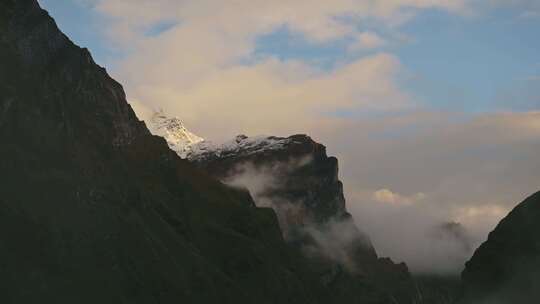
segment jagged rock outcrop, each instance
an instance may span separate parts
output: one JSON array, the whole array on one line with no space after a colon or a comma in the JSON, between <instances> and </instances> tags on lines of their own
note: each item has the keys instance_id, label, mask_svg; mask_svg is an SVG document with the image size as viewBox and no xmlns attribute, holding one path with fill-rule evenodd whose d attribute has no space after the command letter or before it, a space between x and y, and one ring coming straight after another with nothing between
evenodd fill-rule
<instances>
[{"instance_id":1,"label":"jagged rock outcrop","mask_svg":"<svg viewBox=\"0 0 540 304\"><path fill-rule=\"evenodd\" d=\"M188 154L188 159L207 172L227 182L243 176L254 178L266 178L264 187L259 187L256 194L261 200L265 200L279 208L281 204L290 209L290 214L283 217L288 217L289 224L305 225L314 224L323 224L333 220L341 221L351 218L346 210L342 184L338 177L338 162L336 158L327 156L325 147L305 135L294 135L288 138L270 137L265 136L252 138L241 135L234 140L234 144L229 143L219 146L208 147L205 143L196 145L192 152ZM370 247L369 240L365 239L366 247ZM297 216L292 212L298 212Z\"/></svg>"},{"instance_id":2,"label":"jagged rock outcrop","mask_svg":"<svg viewBox=\"0 0 540 304\"><path fill-rule=\"evenodd\" d=\"M485 304L540 303L540 192L533 195L520 204L506 217L499 223L495 230L490 233L487 241L478 248L471 259L467 264L462 276L463 288L463 298L461 303L474 304Z\"/></svg>"},{"instance_id":3,"label":"jagged rock outcrop","mask_svg":"<svg viewBox=\"0 0 540 304\"><path fill-rule=\"evenodd\" d=\"M326 147L305 135L294 135L286 138L271 136L248 137L243 134L228 142L218 145L203 141L190 147L186 158L198 167L226 183L249 189L258 206L270 207L276 211L286 241L302 251L312 262L319 275L320 282L328 286L333 286L336 295L341 295L345 299L351 296L350 290L367 283L374 285L400 300L413 298L414 289L412 280L405 265L397 265L388 259L379 259L368 237L359 230L346 208L342 182L338 179L338 159L327 156Z\"/></svg>"}]
</instances>

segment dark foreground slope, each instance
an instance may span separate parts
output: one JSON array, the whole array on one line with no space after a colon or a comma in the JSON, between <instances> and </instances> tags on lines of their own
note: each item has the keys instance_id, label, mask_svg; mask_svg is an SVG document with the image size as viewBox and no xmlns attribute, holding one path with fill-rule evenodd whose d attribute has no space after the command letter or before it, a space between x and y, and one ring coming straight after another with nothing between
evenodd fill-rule
<instances>
[{"instance_id":1,"label":"dark foreground slope","mask_svg":"<svg viewBox=\"0 0 540 304\"><path fill-rule=\"evenodd\" d=\"M320 284L317 276L299 253L283 241L275 213L270 209L256 208L250 196L245 192L231 189L197 170L170 151L163 139L151 135L126 102L122 88L94 63L88 51L77 47L58 30L53 20L40 8L35 0L1 0L0 6L0 303L335 303L330 289ZM350 299L361 299L362 303L396 303L387 294L367 284L348 286L357 293L349 293Z\"/></svg>"},{"instance_id":2,"label":"dark foreground slope","mask_svg":"<svg viewBox=\"0 0 540 304\"><path fill-rule=\"evenodd\" d=\"M151 136L126 102L122 88L94 63L88 51L75 46L59 31L51 18L32 0L1 0L0 6L0 303L316 303L318 288L312 286L297 255L288 250L282 240L275 214L269 209L255 208L249 194L230 189L197 171L170 151L162 138Z\"/></svg>"},{"instance_id":3,"label":"dark foreground slope","mask_svg":"<svg viewBox=\"0 0 540 304\"><path fill-rule=\"evenodd\" d=\"M494 231L490 233L488 240L479 247L472 258L467 264L462 276L464 291L463 303L484 304L540 303L540 192L530 197L520 204L505 218L499 224Z\"/></svg>"}]
</instances>

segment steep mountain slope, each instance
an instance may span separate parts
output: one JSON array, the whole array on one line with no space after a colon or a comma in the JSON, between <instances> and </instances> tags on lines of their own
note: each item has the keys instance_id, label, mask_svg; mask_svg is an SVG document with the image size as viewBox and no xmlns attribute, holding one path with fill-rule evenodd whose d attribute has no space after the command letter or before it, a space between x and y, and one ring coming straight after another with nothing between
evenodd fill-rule
<instances>
[{"instance_id":1,"label":"steep mountain slope","mask_svg":"<svg viewBox=\"0 0 540 304\"><path fill-rule=\"evenodd\" d=\"M186 157L203 170L228 184L244 187L249 189L257 205L271 207L276 211L286 241L302 251L312 263L312 268L317 270L321 282L332 289L336 297L342 296L344 300L352 295L350 291L366 283L374 285L392 297L401 301L414 298L414 284L404 264L396 265L388 259L379 259L369 239L357 228L351 215L347 212L342 183L338 177L338 160L334 157L328 157L324 146L305 135L294 135L286 138L271 136L248 137L241 134L233 140L220 145L204 142L193 145Z\"/></svg>"},{"instance_id":2,"label":"steep mountain slope","mask_svg":"<svg viewBox=\"0 0 540 304\"><path fill-rule=\"evenodd\" d=\"M505 218L499 224L489 236L487 241L480 246L467 264L462 276L464 291L464 298L462 303L487 304L536 303L540 302L540 192L533 195L520 204Z\"/></svg>"},{"instance_id":3,"label":"steep mountain slope","mask_svg":"<svg viewBox=\"0 0 540 304\"><path fill-rule=\"evenodd\" d=\"M283 243L276 217L270 209L255 208L248 193L228 188L197 170L170 150L163 139L152 136L127 104L122 88L94 63L87 50L76 47L59 31L51 18L32 0L8 0L0 2L0 170L0 280L1 303L315 303L320 288L312 287L302 260Z\"/></svg>"},{"instance_id":4,"label":"steep mountain slope","mask_svg":"<svg viewBox=\"0 0 540 304\"><path fill-rule=\"evenodd\" d=\"M295 249L284 242L275 213L270 208L257 208L247 192L227 187L178 157L161 137L152 136L127 103L121 86L107 75L106 71L94 63L88 51L77 47L59 31L54 22L35 0L3 0L0 4L0 170L0 280L1 303L396 303L395 297L370 282L346 280L337 287L322 284L316 269ZM399 303L411 303L406 295ZM342 292L335 296L334 292L341 288Z\"/></svg>"},{"instance_id":5,"label":"steep mountain slope","mask_svg":"<svg viewBox=\"0 0 540 304\"><path fill-rule=\"evenodd\" d=\"M355 287L369 284L397 299L412 299L415 287L405 265L396 265L387 259L379 259L368 238L358 230L351 216L346 209L342 183L338 178L338 162L336 158L327 156L325 147L305 135L296 135L286 138L271 136L248 137L243 134L230 141L220 144L204 141L186 145L179 154L184 156L198 167L227 184L248 189L253 197L257 206L270 207L276 211L285 240L304 254L318 274L319 282L326 286L330 287L335 297L344 300L357 296ZM185 134L185 130L176 128L177 133ZM150 121L149 125L154 125L155 121ZM168 140L170 146L175 143Z\"/></svg>"}]
</instances>

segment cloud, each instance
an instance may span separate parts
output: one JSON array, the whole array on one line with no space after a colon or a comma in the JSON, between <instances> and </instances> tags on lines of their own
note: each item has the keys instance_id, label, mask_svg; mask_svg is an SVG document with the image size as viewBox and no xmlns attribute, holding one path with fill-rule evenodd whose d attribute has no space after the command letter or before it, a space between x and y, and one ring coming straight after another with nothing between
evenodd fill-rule
<instances>
[{"instance_id":1,"label":"cloud","mask_svg":"<svg viewBox=\"0 0 540 304\"><path fill-rule=\"evenodd\" d=\"M373 200L381 203L390 204L397 204L410 205L422 200L425 199L425 194L420 192L412 196L405 196L391 191L387 189L382 189L373 193Z\"/></svg>"},{"instance_id":2,"label":"cloud","mask_svg":"<svg viewBox=\"0 0 540 304\"><path fill-rule=\"evenodd\" d=\"M222 139L229 138L236 134L247 132L254 134L285 134L311 131L324 120L333 118L324 115L334 111L359 108L380 110L406 108L411 105L407 93L401 92L394 80L400 72L400 65L396 58L388 54L379 54L357 60L347 65L329 72L318 70L299 62L282 62L271 58L252 66L235 66L211 73L196 82L183 88L170 82L170 78L176 78L174 74L167 75L167 68L154 67L150 61L147 67L137 67L137 63L128 66L129 70L133 69L132 76L138 69L147 70L149 74L153 68L162 71L156 75L154 84L137 86L129 92L140 100L160 100L152 104L159 104L168 111L183 118L188 126L208 137ZM141 64L147 56L136 62ZM179 82L184 84L194 79Z\"/></svg>"},{"instance_id":3,"label":"cloud","mask_svg":"<svg viewBox=\"0 0 540 304\"><path fill-rule=\"evenodd\" d=\"M309 156L301 158L292 158L288 160L256 165L251 162L240 163L227 173L222 182L232 186L248 189L258 207L270 207L276 212L284 238L301 249L306 256L329 259L342 265L352 272L358 271L359 267L355 260L356 246L361 245L371 246L358 229L352 219L334 218L329 219L324 222L320 222L313 217L313 210L308 209L309 204L301 199L293 200L289 198L291 190L287 184L289 181L286 177L296 173L300 169L310 163L313 159Z\"/></svg>"},{"instance_id":4,"label":"cloud","mask_svg":"<svg viewBox=\"0 0 540 304\"><path fill-rule=\"evenodd\" d=\"M501 219L517 204L530 194L538 191L540 163L537 153L540 149L540 112L509 113L496 113L470 116L457 113L440 113L412 112L393 116L364 118L349 122L336 129L320 135L320 138L339 159L341 176L344 181L348 207L360 227L371 237L375 247L382 256L389 256L397 261L406 261L414 272L458 273L471 253L464 253L460 244L451 240L431 240L429 232L435 227L447 222L460 222L471 236L473 247L478 246Z\"/></svg>"},{"instance_id":5,"label":"cloud","mask_svg":"<svg viewBox=\"0 0 540 304\"><path fill-rule=\"evenodd\" d=\"M249 191L257 206L262 207L270 207L276 212L284 237L288 240L291 229L296 229L296 226L302 226L308 224L313 219L309 219L304 207L304 203L300 201L287 201L274 193L282 191L288 187L284 182L289 174L309 164L312 160L310 156L301 158L293 158L286 161L279 161L262 165L256 165L251 162L240 163L230 170L222 180L225 183L231 186L246 189ZM300 219L302 223L298 222Z\"/></svg>"},{"instance_id":6,"label":"cloud","mask_svg":"<svg viewBox=\"0 0 540 304\"><path fill-rule=\"evenodd\" d=\"M359 225L370 237L380 256L389 256L395 261L405 261L412 272L418 274L426 274L457 275L463 269L465 261L469 259L472 254L472 249L478 245L478 241L468 227L464 226L465 231L464 236L454 236L451 232L443 228L453 221L449 218L446 210L437 211L436 208L446 209L444 205L440 206L437 202L428 200L424 203L409 205L396 205L382 204L362 195L355 197L349 192L348 196L349 208Z\"/></svg>"},{"instance_id":7,"label":"cloud","mask_svg":"<svg viewBox=\"0 0 540 304\"><path fill-rule=\"evenodd\" d=\"M337 0L332 2L303 0L287 1L239 0L232 3L212 0L188 1L156 0L157 1L137 0L128 2L120 0L94 0L97 10L116 20L116 29L132 38L141 35L141 30L165 20L175 20L180 22L184 28L188 28L197 25L207 32L214 31L219 31L224 35L232 35L251 36L270 31L283 25L315 41L323 41L335 39L356 32L355 26L349 22L370 18L378 19L390 24L398 24L408 19L412 15L414 10L435 8L458 12L466 11L467 5L467 0L382 0L378 1L362 0ZM132 33L127 35L126 30Z\"/></svg>"},{"instance_id":8,"label":"cloud","mask_svg":"<svg viewBox=\"0 0 540 304\"><path fill-rule=\"evenodd\" d=\"M371 32L363 32L358 34L354 43L349 46L348 50L351 52L359 51L360 50L373 49L381 47L387 44L385 40L375 33Z\"/></svg>"},{"instance_id":9,"label":"cloud","mask_svg":"<svg viewBox=\"0 0 540 304\"><path fill-rule=\"evenodd\" d=\"M118 0L93 0L93 7L107 18L106 32L111 43L124 50L126 57L117 64L114 74L125 83L130 98L151 107L158 104L168 112L183 118L188 126L212 139L225 139L242 132L285 134L310 131L323 120L332 120L328 113L353 109L375 110L400 109L411 105L407 95L399 86L397 79L402 71L399 60L391 54L380 53L366 57L351 56L335 63L331 69L321 68L308 61L299 60L281 60L271 55L262 56L256 53L257 38L283 28L303 38L314 46L331 44L340 41L350 41L350 48L377 48L386 42L373 32L362 29L364 23L374 23L390 31L411 19L421 9L438 9L461 13L466 9L466 0L385 0L381 1L361 0L314 1L305 0L287 1L242 0L231 2L208 0L195 1L147 0L124 1ZM161 31L154 30L164 24L169 25Z\"/></svg>"}]
</instances>

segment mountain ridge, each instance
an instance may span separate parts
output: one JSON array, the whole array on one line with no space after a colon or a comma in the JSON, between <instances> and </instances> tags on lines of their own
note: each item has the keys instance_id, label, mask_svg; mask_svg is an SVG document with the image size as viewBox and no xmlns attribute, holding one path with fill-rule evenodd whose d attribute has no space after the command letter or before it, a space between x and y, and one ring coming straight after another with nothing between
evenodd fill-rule
<instances>
[{"instance_id":1,"label":"mountain ridge","mask_svg":"<svg viewBox=\"0 0 540 304\"><path fill-rule=\"evenodd\" d=\"M252 303L256 299L264 303L282 302L288 299L295 303L314 302L314 297L304 290L311 285L296 255L283 245L275 216L270 210L255 209L248 194L228 188L197 170L170 150L162 138L151 136L127 103L121 86L106 74L105 70L95 65L87 50L76 47L57 28L53 20L33 1L2 1L0 8L0 75L1 82L0 124L2 184L0 188L1 252L4 291L2 297L4 303L176 303L181 300L196 303Z\"/></svg>"},{"instance_id":2,"label":"mountain ridge","mask_svg":"<svg viewBox=\"0 0 540 304\"><path fill-rule=\"evenodd\" d=\"M0 147L0 246L2 302L9 303L269 303L341 303L343 299L373 303L393 303L388 293L369 282L361 282L348 289L344 284L341 297L336 297L332 288L324 284L299 252L284 242L276 215L270 208L257 208L248 192L229 187L182 159L168 147L164 139L152 135L127 103L122 87L94 62L88 50L79 48L60 32L52 18L33 0L7 0L0 3L0 137L3 143Z\"/></svg>"},{"instance_id":3,"label":"mountain ridge","mask_svg":"<svg viewBox=\"0 0 540 304\"><path fill-rule=\"evenodd\" d=\"M540 298L540 292L538 288L540 280L540 229L540 191L527 198L513 209L497 226L489 235L487 240L476 250L472 258L466 263L466 267L462 274L462 281L464 286L462 303L499 303L503 304L518 303L532 303Z\"/></svg>"},{"instance_id":4,"label":"mountain ridge","mask_svg":"<svg viewBox=\"0 0 540 304\"><path fill-rule=\"evenodd\" d=\"M205 172L227 184L249 190L257 206L270 207L276 212L285 241L302 251L306 258L313 260L323 281L327 284L344 284L341 277L345 277L352 282L356 280L367 280L391 293L395 293L402 297L414 289L414 284L405 264L395 264L389 259L379 258L369 238L358 228L351 215L347 210L342 183L339 179L337 158L327 156L326 147L306 135L299 134L287 137L239 135L233 139L220 144L204 141L187 146L186 159Z\"/></svg>"}]
</instances>

